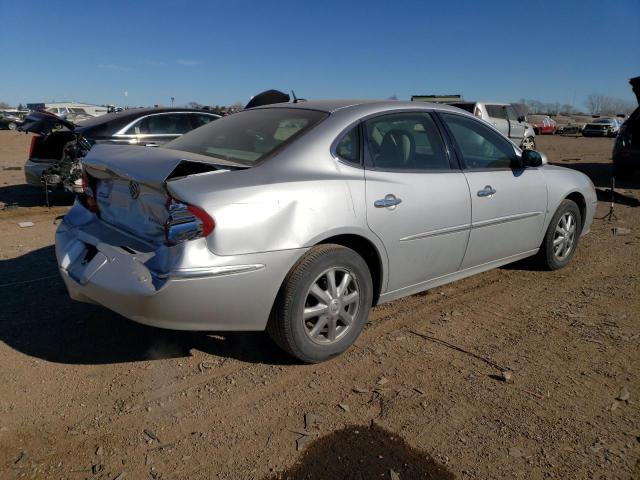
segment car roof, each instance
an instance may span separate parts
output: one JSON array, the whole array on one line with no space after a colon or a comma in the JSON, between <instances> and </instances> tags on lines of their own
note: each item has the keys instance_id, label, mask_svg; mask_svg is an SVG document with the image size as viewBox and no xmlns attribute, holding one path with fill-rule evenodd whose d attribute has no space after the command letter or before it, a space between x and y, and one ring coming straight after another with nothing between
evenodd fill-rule
<instances>
[{"instance_id":1,"label":"car roof","mask_svg":"<svg viewBox=\"0 0 640 480\"><path fill-rule=\"evenodd\" d=\"M148 107L144 108L135 108L123 110L119 112L114 112L103 115L78 122L79 127L87 128L117 120L125 119L132 120L138 117L153 113L187 112L195 112L215 115L213 112L205 110L185 108L179 108L171 107L167 108L161 107Z\"/></svg>"},{"instance_id":2,"label":"car roof","mask_svg":"<svg viewBox=\"0 0 640 480\"><path fill-rule=\"evenodd\" d=\"M192 109L186 108L174 108L139 108L129 109L118 112L109 113L98 117L94 117L78 121L75 131L79 132L88 137L108 137L115 133L137 119L150 114L155 114L176 112L197 113L202 113L219 117L219 115L207 110Z\"/></svg>"},{"instance_id":3,"label":"car roof","mask_svg":"<svg viewBox=\"0 0 640 480\"><path fill-rule=\"evenodd\" d=\"M283 103L267 105L253 108L249 110L271 108L293 108L322 111L328 113L333 113L340 110L359 111L379 111L390 110L413 109L431 109L447 111L459 111L459 109L444 104L427 102L417 102L390 100L316 100L293 103Z\"/></svg>"}]
</instances>

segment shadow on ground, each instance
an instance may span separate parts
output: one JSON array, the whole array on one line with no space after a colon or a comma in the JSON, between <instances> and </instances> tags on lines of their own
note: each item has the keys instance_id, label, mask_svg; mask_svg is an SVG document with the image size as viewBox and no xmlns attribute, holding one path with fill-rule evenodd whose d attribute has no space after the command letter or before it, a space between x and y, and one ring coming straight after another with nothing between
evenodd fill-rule
<instances>
[{"instance_id":1,"label":"shadow on ground","mask_svg":"<svg viewBox=\"0 0 640 480\"><path fill-rule=\"evenodd\" d=\"M583 173L589 177L596 187L607 189L611 188L611 179L613 170L611 163L574 163L554 162L553 165L577 170ZM616 189L640 189L640 171L636 171L625 174L622 178L616 177Z\"/></svg>"},{"instance_id":2,"label":"shadow on ground","mask_svg":"<svg viewBox=\"0 0 640 480\"><path fill-rule=\"evenodd\" d=\"M35 186L23 184L19 185L0 186L0 201L8 205L16 204L21 207L25 207L46 206L47 197L45 195L44 189L40 189ZM49 206L69 206L73 204L74 199L74 195L70 193L58 190L50 192L48 196Z\"/></svg>"},{"instance_id":3,"label":"shadow on ground","mask_svg":"<svg viewBox=\"0 0 640 480\"><path fill-rule=\"evenodd\" d=\"M376 426L352 426L334 432L317 440L307 447L299 461L287 471L269 478L269 480L314 480L337 479L354 480L399 478L403 480L423 479L438 480L450 480L456 478L453 474L426 454L410 447L397 435ZM393 476L392 471L399 476Z\"/></svg>"},{"instance_id":4,"label":"shadow on ground","mask_svg":"<svg viewBox=\"0 0 640 480\"><path fill-rule=\"evenodd\" d=\"M68 364L106 364L180 357L189 356L192 349L227 358L233 358L251 363L288 364L293 361L275 346L264 332L214 335L201 332L183 332L159 329L140 325L102 307L73 301L69 298L64 285L57 271L54 248L50 246L33 251L14 259L0 261L0 340L12 348L24 354L53 362Z\"/></svg>"}]
</instances>

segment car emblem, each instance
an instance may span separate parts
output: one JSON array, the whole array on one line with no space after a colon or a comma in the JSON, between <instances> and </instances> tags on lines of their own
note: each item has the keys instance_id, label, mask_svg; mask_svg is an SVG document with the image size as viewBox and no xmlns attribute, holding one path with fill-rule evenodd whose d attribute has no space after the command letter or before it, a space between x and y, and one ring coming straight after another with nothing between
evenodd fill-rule
<instances>
[{"instance_id":1,"label":"car emblem","mask_svg":"<svg viewBox=\"0 0 640 480\"><path fill-rule=\"evenodd\" d=\"M132 199L136 199L139 197L140 191L139 183L131 181L129 184L129 191Z\"/></svg>"}]
</instances>

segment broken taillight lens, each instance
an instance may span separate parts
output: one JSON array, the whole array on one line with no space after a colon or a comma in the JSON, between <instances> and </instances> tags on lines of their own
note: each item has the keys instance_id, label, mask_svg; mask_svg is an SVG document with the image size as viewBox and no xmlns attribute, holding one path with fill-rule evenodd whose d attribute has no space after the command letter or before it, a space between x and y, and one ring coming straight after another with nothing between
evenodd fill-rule
<instances>
[{"instance_id":1,"label":"broken taillight lens","mask_svg":"<svg viewBox=\"0 0 640 480\"><path fill-rule=\"evenodd\" d=\"M90 211L94 213L99 213L99 208L96 200L94 194L89 177L83 169L82 176L82 194L79 195L79 198L82 204Z\"/></svg>"},{"instance_id":2,"label":"broken taillight lens","mask_svg":"<svg viewBox=\"0 0 640 480\"><path fill-rule=\"evenodd\" d=\"M184 203L170 197L167 203L168 216L164 226L167 243L173 245L186 241L208 236L215 229L215 223L212 217L203 210L198 207Z\"/></svg>"},{"instance_id":3,"label":"broken taillight lens","mask_svg":"<svg viewBox=\"0 0 640 480\"><path fill-rule=\"evenodd\" d=\"M33 158L33 155L35 148L37 142L40 137L39 135L33 135L31 138L30 146L29 150L29 154L28 158L30 159Z\"/></svg>"}]
</instances>

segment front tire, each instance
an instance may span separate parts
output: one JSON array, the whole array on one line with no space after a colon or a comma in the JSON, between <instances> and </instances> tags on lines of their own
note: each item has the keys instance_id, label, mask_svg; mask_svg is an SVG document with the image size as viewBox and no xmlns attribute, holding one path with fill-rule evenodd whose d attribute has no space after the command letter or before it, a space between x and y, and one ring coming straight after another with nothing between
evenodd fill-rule
<instances>
[{"instance_id":1,"label":"front tire","mask_svg":"<svg viewBox=\"0 0 640 480\"><path fill-rule=\"evenodd\" d=\"M357 338L365 325L372 302L373 291L371 275L365 261L354 250L338 245L326 244L313 247L292 267L279 291L267 325L267 331L276 344L291 355L304 362L315 363L327 360L344 352Z\"/></svg>"},{"instance_id":2,"label":"front tire","mask_svg":"<svg viewBox=\"0 0 640 480\"><path fill-rule=\"evenodd\" d=\"M17 124L14 122L10 122L8 125L8 129L13 131L17 129Z\"/></svg>"},{"instance_id":3,"label":"front tire","mask_svg":"<svg viewBox=\"0 0 640 480\"><path fill-rule=\"evenodd\" d=\"M582 220L579 208L575 202L566 198L561 203L551 220L540 249L538 256L543 267L549 270L556 270L564 267L570 262L574 255L579 241L582 225Z\"/></svg>"}]
</instances>

